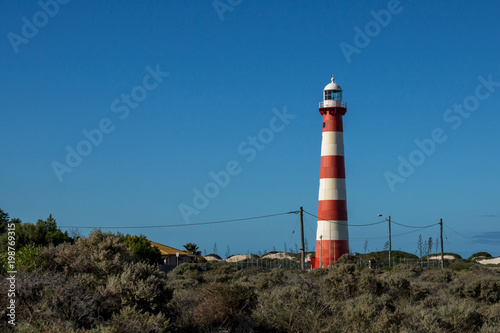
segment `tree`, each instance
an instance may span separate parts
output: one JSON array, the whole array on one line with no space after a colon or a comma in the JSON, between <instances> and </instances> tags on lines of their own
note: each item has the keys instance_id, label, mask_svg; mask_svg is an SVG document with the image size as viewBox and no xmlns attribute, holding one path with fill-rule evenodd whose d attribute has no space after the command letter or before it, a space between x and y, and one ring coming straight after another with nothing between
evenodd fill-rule
<instances>
[{"instance_id":1,"label":"tree","mask_svg":"<svg viewBox=\"0 0 500 333\"><path fill-rule=\"evenodd\" d=\"M230 249L229 245L227 246L226 255L225 253L226 258L229 258L230 254Z\"/></svg>"},{"instance_id":2,"label":"tree","mask_svg":"<svg viewBox=\"0 0 500 333\"><path fill-rule=\"evenodd\" d=\"M423 243L422 236L420 233L418 238L417 245L417 249L419 253L419 257L422 257L423 255Z\"/></svg>"},{"instance_id":3,"label":"tree","mask_svg":"<svg viewBox=\"0 0 500 333\"><path fill-rule=\"evenodd\" d=\"M151 246L151 242L147 239L145 235L141 235L137 236L128 234L125 236L122 234L118 233L122 242L126 245L130 252L130 253L135 259L146 262L153 265L161 262L161 254L160 250L156 247Z\"/></svg>"},{"instance_id":4,"label":"tree","mask_svg":"<svg viewBox=\"0 0 500 333\"><path fill-rule=\"evenodd\" d=\"M387 251L389 247L389 241L386 241L383 248L384 251Z\"/></svg>"},{"instance_id":5,"label":"tree","mask_svg":"<svg viewBox=\"0 0 500 333\"><path fill-rule=\"evenodd\" d=\"M214 254L218 254L217 251L217 247L216 243L214 243L213 252Z\"/></svg>"},{"instance_id":6,"label":"tree","mask_svg":"<svg viewBox=\"0 0 500 333\"><path fill-rule=\"evenodd\" d=\"M427 251L427 255L430 255L432 251L433 244L433 240L432 237L429 237L428 241L427 242L428 247Z\"/></svg>"},{"instance_id":7,"label":"tree","mask_svg":"<svg viewBox=\"0 0 500 333\"><path fill-rule=\"evenodd\" d=\"M19 249L26 245L31 244L43 246L50 245L56 246L65 242L73 243L73 239L69 236L67 232L63 232L57 227L56 220L51 215L45 220L39 219L36 224L28 223L23 223L18 219L11 219L9 223L16 223L16 248ZM0 238L0 251L3 252L7 250L7 235L5 232Z\"/></svg>"},{"instance_id":8,"label":"tree","mask_svg":"<svg viewBox=\"0 0 500 333\"><path fill-rule=\"evenodd\" d=\"M365 240L364 247L363 245L364 252L366 255L368 248L368 240Z\"/></svg>"},{"instance_id":9,"label":"tree","mask_svg":"<svg viewBox=\"0 0 500 333\"><path fill-rule=\"evenodd\" d=\"M194 255L201 255L201 251L199 251L199 248L197 244L191 242L184 245L183 245L187 252ZM214 246L214 250L217 250L216 249ZM214 251L214 252L215 254L216 252Z\"/></svg>"},{"instance_id":10,"label":"tree","mask_svg":"<svg viewBox=\"0 0 500 333\"><path fill-rule=\"evenodd\" d=\"M7 225L9 221L9 217L8 213L5 213L1 208L0 210L0 235L4 233L7 229Z\"/></svg>"}]
</instances>

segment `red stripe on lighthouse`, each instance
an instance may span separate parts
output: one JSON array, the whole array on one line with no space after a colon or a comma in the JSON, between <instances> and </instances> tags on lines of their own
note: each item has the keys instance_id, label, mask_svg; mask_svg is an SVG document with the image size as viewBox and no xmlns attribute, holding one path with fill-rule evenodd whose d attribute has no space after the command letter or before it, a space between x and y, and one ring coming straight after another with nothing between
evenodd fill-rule
<instances>
[{"instance_id":1,"label":"red stripe on lighthouse","mask_svg":"<svg viewBox=\"0 0 500 333\"><path fill-rule=\"evenodd\" d=\"M347 221L347 209L346 200L320 200L318 210L318 220L328 220Z\"/></svg>"},{"instance_id":2,"label":"red stripe on lighthouse","mask_svg":"<svg viewBox=\"0 0 500 333\"><path fill-rule=\"evenodd\" d=\"M342 117L341 115L335 115L328 113L326 113L323 118L323 122L324 124L323 128L323 132L328 131L338 131L342 132L343 130Z\"/></svg>"},{"instance_id":3,"label":"red stripe on lighthouse","mask_svg":"<svg viewBox=\"0 0 500 333\"><path fill-rule=\"evenodd\" d=\"M334 264L334 263L341 255L349 252L349 247L348 240L316 240L316 252L315 267L312 268L326 268Z\"/></svg>"},{"instance_id":4,"label":"red stripe on lighthouse","mask_svg":"<svg viewBox=\"0 0 500 333\"><path fill-rule=\"evenodd\" d=\"M345 178L344 156L322 156L321 159L320 178Z\"/></svg>"}]
</instances>

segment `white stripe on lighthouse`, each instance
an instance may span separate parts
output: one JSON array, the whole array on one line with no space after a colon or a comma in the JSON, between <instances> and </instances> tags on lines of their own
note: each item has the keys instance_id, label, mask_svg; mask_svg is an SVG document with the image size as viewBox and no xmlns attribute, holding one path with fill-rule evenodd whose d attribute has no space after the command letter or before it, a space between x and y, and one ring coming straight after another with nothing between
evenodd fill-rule
<instances>
[{"instance_id":1,"label":"white stripe on lighthouse","mask_svg":"<svg viewBox=\"0 0 500 333\"><path fill-rule=\"evenodd\" d=\"M322 137L321 156L329 156L331 155L344 156L344 149L343 132L335 131L327 131L322 133Z\"/></svg>"},{"instance_id":2,"label":"white stripe on lighthouse","mask_svg":"<svg viewBox=\"0 0 500 333\"><path fill-rule=\"evenodd\" d=\"M317 220L317 235L316 240L348 240L348 230L347 221L337 221L329 220L331 221Z\"/></svg>"},{"instance_id":3,"label":"white stripe on lighthouse","mask_svg":"<svg viewBox=\"0 0 500 333\"><path fill-rule=\"evenodd\" d=\"M346 183L344 178L324 178L320 180L319 193L319 200L346 200Z\"/></svg>"}]
</instances>

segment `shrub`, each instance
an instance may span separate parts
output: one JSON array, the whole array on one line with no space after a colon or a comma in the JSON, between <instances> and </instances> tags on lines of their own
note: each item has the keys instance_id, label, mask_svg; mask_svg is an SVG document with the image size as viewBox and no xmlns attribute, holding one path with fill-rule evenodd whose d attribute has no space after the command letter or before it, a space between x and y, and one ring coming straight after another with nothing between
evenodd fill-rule
<instances>
[{"instance_id":1,"label":"shrub","mask_svg":"<svg viewBox=\"0 0 500 333\"><path fill-rule=\"evenodd\" d=\"M460 296L473 298L478 300L490 303L495 303L500 301L500 280L496 278L489 277L485 277L474 281L469 281L465 282L462 290L457 290Z\"/></svg>"},{"instance_id":2,"label":"shrub","mask_svg":"<svg viewBox=\"0 0 500 333\"><path fill-rule=\"evenodd\" d=\"M342 311L344 326L344 331L357 332L385 332L393 330L391 326L397 326L397 323L401 318L394 314L395 308L390 297L387 294L379 297L368 294L364 294L348 300L344 304Z\"/></svg>"},{"instance_id":3,"label":"shrub","mask_svg":"<svg viewBox=\"0 0 500 333\"><path fill-rule=\"evenodd\" d=\"M355 256L349 255L348 253L344 253L339 259L338 257L338 263L340 264L344 264L355 263L356 261Z\"/></svg>"},{"instance_id":4,"label":"shrub","mask_svg":"<svg viewBox=\"0 0 500 333\"><path fill-rule=\"evenodd\" d=\"M277 286L270 290L258 293L258 304L256 309L253 314L254 318L263 329L263 331L284 332L327 332L332 330L335 325L336 320L340 319L330 312L330 308L322 299L319 295L317 289L306 285L285 285L281 286Z\"/></svg>"},{"instance_id":5,"label":"shrub","mask_svg":"<svg viewBox=\"0 0 500 333\"><path fill-rule=\"evenodd\" d=\"M138 236L129 234L125 235L118 233L121 241L126 245L129 250L131 255L137 260L144 261L150 264L157 264L161 262L161 254L160 250L156 247L151 246L151 242L142 234Z\"/></svg>"},{"instance_id":6,"label":"shrub","mask_svg":"<svg viewBox=\"0 0 500 333\"><path fill-rule=\"evenodd\" d=\"M478 330L482 324L482 316L476 311L476 307L472 303L466 302L453 301L448 304L440 308L440 314L439 318L444 322L444 327L449 330L455 332L470 332Z\"/></svg>"},{"instance_id":7,"label":"shrub","mask_svg":"<svg viewBox=\"0 0 500 333\"><path fill-rule=\"evenodd\" d=\"M169 287L176 289L182 289L191 288L196 286L200 284L203 280L201 269L195 264L183 263L178 266L171 271L167 274L168 282Z\"/></svg>"},{"instance_id":8,"label":"shrub","mask_svg":"<svg viewBox=\"0 0 500 333\"><path fill-rule=\"evenodd\" d=\"M456 276L457 274L454 272L448 269L428 269L424 271L424 273L420 276L420 280L428 282L441 283L448 283L452 281Z\"/></svg>"},{"instance_id":9,"label":"shrub","mask_svg":"<svg viewBox=\"0 0 500 333\"><path fill-rule=\"evenodd\" d=\"M173 294L173 298L169 305L169 308L172 313L172 317L174 320L173 324L176 326L181 328L185 331L195 330L195 326L192 319L194 315L195 308L196 308L200 298L200 287L194 287L192 288L179 288L175 289Z\"/></svg>"},{"instance_id":10,"label":"shrub","mask_svg":"<svg viewBox=\"0 0 500 333\"><path fill-rule=\"evenodd\" d=\"M109 276L105 286L97 287L103 297L114 311L120 308L128 306L137 308L137 310L155 313L165 309L167 304L172 297L172 292L167 286L165 274L161 272L155 267L143 262L127 263L120 274Z\"/></svg>"},{"instance_id":11,"label":"shrub","mask_svg":"<svg viewBox=\"0 0 500 333\"><path fill-rule=\"evenodd\" d=\"M249 282L250 282L259 290L265 290L273 287L279 285L283 284L284 280L284 271L281 269L273 269L267 272L261 271L253 276L254 277L249 278Z\"/></svg>"},{"instance_id":12,"label":"shrub","mask_svg":"<svg viewBox=\"0 0 500 333\"><path fill-rule=\"evenodd\" d=\"M224 264L213 265L207 272L204 276L204 279L208 282L228 282L232 280L235 276L235 272L239 271L241 269L237 266L230 265Z\"/></svg>"},{"instance_id":13,"label":"shrub","mask_svg":"<svg viewBox=\"0 0 500 333\"><path fill-rule=\"evenodd\" d=\"M59 323L65 327L70 323L73 328L88 328L92 327L98 323L102 314L102 304L100 295L94 290L77 281L73 278L60 273L48 272L43 275L37 275L30 273L21 273L16 275L16 314L19 324L26 322L30 323L41 331L52 331L44 325L50 322ZM3 283L0 292L4 295L8 295ZM26 325L25 330L29 329Z\"/></svg>"},{"instance_id":14,"label":"shrub","mask_svg":"<svg viewBox=\"0 0 500 333\"><path fill-rule=\"evenodd\" d=\"M15 270L20 271L30 271L42 273L47 269L48 264L46 260L42 257L42 246L32 244L28 244L17 251L15 255ZM8 253L6 252L1 255L0 262L3 267L4 271L13 271L8 265Z\"/></svg>"},{"instance_id":15,"label":"shrub","mask_svg":"<svg viewBox=\"0 0 500 333\"><path fill-rule=\"evenodd\" d=\"M130 332L153 333L157 333L170 331L171 328L168 320L161 313L154 315L146 312L142 312L131 306L123 307L119 313L113 314L112 318L108 323L102 324L99 328L94 331L97 333L115 333Z\"/></svg>"},{"instance_id":16,"label":"shrub","mask_svg":"<svg viewBox=\"0 0 500 333\"><path fill-rule=\"evenodd\" d=\"M331 269L330 268L324 278L324 282L329 288L331 295L335 297L339 297L343 299L347 299L356 296L358 293L358 278L359 274L356 270L356 266L352 264L338 264Z\"/></svg>"},{"instance_id":17,"label":"shrub","mask_svg":"<svg viewBox=\"0 0 500 333\"><path fill-rule=\"evenodd\" d=\"M400 275L407 278L412 278L420 276L424 270L420 267L406 264L399 264L395 266L392 269L393 272L398 272L403 275Z\"/></svg>"},{"instance_id":18,"label":"shrub","mask_svg":"<svg viewBox=\"0 0 500 333\"><path fill-rule=\"evenodd\" d=\"M193 315L193 322L200 327L222 326L234 327L239 322L243 322L248 321L249 315L255 304L256 296L252 288L235 283L228 285L217 283L207 285L200 290L200 300L195 309Z\"/></svg>"},{"instance_id":19,"label":"shrub","mask_svg":"<svg viewBox=\"0 0 500 333\"><path fill-rule=\"evenodd\" d=\"M363 270L360 274L358 285L358 289L360 292L374 295L378 296L382 294L385 290L384 286L381 281L376 278L376 273L372 270Z\"/></svg>"},{"instance_id":20,"label":"shrub","mask_svg":"<svg viewBox=\"0 0 500 333\"><path fill-rule=\"evenodd\" d=\"M470 260L481 259L488 258L492 258L492 255L490 253L486 252L478 252L473 254L467 259Z\"/></svg>"}]
</instances>

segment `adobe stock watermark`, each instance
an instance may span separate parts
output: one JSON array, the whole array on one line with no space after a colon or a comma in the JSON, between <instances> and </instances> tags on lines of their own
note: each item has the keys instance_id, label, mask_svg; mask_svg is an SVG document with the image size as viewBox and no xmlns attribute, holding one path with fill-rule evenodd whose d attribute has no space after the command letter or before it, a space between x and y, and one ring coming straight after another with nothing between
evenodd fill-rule
<instances>
[{"instance_id":1,"label":"adobe stock watermark","mask_svg":"<svg viewBox=\"0 0 500 333\"><path fill-rule=\"evenodd\" d=\"M244 0L214 0L212 4L221 22L222 21L224 20L224 13L233 11L235 7L239 6L243 1Z\"/></svg>"},{"instance_id":2,"label":"adobe stock watermark","mask_svg":"<svg viewBox=\"0 0 500 333\"><path fill-rule=\"evenodd\" d=\"M207 174L211 179L200 189L196 187L193 190L193 196L191 205L180 203L178 208L186 223L190 223L190 217L193 215L199 215L202 210L208 207L209 203L219 195L222 189L224 189L229 185L232 178L240 174L243 170L242 163L234 159L228 161L225 165L224 169L216 172L211 171ZM271 110L274 115L270 120L268 126L260 129L256 135L250 135L243 141L239 143L236 149L238 153L247 163L251 163L257 156L259 151L263 151L274 139L276 134L282 132L290 122L296 115L288 113L285 105L282 111L275 109Z\"/></svg>"},{"instance_id":3,"label":"adobe stock watermark","mask_svg":"<svg viewBox=\"0 0 500 333\"><path fill-rule=\"evenodd\" d=\"M21 19L22 23L20 34L17 34L13 32L8 32L7 37L16 55L19 51L19 46L22 44L26 44L38 34L39 30L47 25L50 19L55 17L59 13L60 5L64 5L68 4L70 0L41 0L37 2L40 10L34 13L30 21L25 15Z\"/></svg>"},{"instance_id":4,"label":"adobe stock watermark","mask_svg":"<svg viewBox=\"0 0 500 333\"><path fill-rule=\"evenodd\" d=\"M74 147L67 145L65 148L67 153L63 162L55 161L51 163L52 168L59 182L63 182L63 174L72 172L82 163L83 159L88 156L93 152L94 148L99 146L103 141L106 134L110 134L115 130L116 126L111 118L105 117L100 120L95 128L88 130L84 128L81 132L84 139L80 140ZM131 109L136 109L141 102L145 100L150 92L157 88L169 74L168 72L162 72L158 64L154 69L148 65L145 69L147 73L142 79L141 83L132 88L128 94L121 94L120 98L113 100L110 105L111 112L116 114L119 120L123 121L129 116Z\"/></svg>"},{"instance_id":5,"label":"adobe stock watermark","mask_svg":"<svg viewBox=\"0 0 500 333\"><path fill-rule=\"evenodd\" d=\"M363 30L357 26L354 27L355 35L353 41L353 45L342 41L339 46L348 64L351 63L353 54L358 54L370 44L371 40L379 35L382 29L388 26L392 20L392 17L401 13L404 9L399 0L390 0L387 4L387 9L383 9L377 12L373 10L369 11L373 19L366 23Z\"/></svg>"},{"instance_id":6,"label":"adobe stock watermark","mask_svg":"<svg viewBox=\"0 0 500 333\"><path fill-rule=\"evenodd\" d=\"M432 130L429 137L422 140L417 139L413 140L417 148L412 151L405 157L401 155L398 156L399 164L397 168L397 172L385 171L384 176L389 187L393 193L396 189L396 184L405 182L407 178L414 174L415 170L425 162L426 158L434 154L438 145L444 143L448 138L445 128L437 127ZM474 93L464 98L461 104L455 103L452 108L445 109L443 116L443 121L450 126L452 130L458 130L461 126L464 119L468 119L472 113L478 110L481 101L488 99L495 91L497 87L500 87L500 81L493 81L492 74L489 74L487 78L480 75L477 78L479 82L474 91Z\"/></svg>"},{"instance_id":7,"label":"adobe stock watermark","mask_svg":"<svg viewBox=\"0 0 500 333\"><path fill-rule=\"evenodd\" d=\"M16 223L8 223L6 235L7 245L6 260L4 268L7 272L7 277L6 277L8 289L7 290L8 305L6 307L7 311L6 315L8 324L14 326L16 325L16 277L17 273L16 254Z\"/></svg>"}]
</instances>

